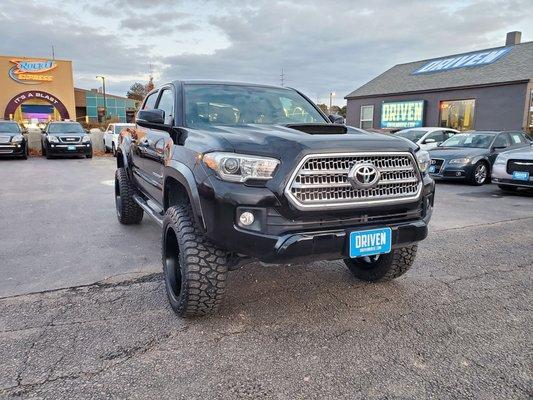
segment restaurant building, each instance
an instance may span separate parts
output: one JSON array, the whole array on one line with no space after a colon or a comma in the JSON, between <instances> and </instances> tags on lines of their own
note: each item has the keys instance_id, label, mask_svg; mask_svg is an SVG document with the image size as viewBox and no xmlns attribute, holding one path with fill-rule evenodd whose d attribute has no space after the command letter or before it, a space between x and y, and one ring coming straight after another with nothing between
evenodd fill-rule
<instances>
[{"instance_id":1,"label":"restaurant building","mask_svg":"<svg viewBox=\"0 0 533 400\"><path fill-rule=\"evenodd\" d=\"M521 32L509 32L505 46L396 65L346 96L347 102L347 124L365 129L385 131L395 131L400 129L424 126L439 126L463 130L521 130L533 133L533 42L521 42Z\"/></svg>"},{"instance_id":2,"label":"restaurant building","mask_svg":"<svg viewBox=\"0 0 533 400\"><path fill-rule=\"evenodd\" d=\"M13 120L29 125L36 125L40 122L45 122L50 120L69 119L75 118L75 106L73 76L72 65L71 61L9 56L0 56L0 119Z\"/></svg>"},{"instance_id":3,"label":"restaurant building","mask_svg":"<svg viewBox=\"0 0 533 400\"><path fill-rule=\"evenodd\" d=\"M87 90L74 87L72 62L67 60L10 56L0 56L0 119L14 120L30 127L53 120L75 120L88 123L106 123L105 117L107 109L107 120L119 122L132 122L139 102L128 98L109 94L104 95L96 89Z\"/></svg>"}]
</instances>

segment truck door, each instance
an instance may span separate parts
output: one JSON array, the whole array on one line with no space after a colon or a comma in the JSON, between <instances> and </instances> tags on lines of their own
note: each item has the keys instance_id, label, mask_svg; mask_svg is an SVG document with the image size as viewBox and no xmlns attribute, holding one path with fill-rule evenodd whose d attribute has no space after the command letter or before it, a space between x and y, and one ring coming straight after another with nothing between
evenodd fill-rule
<instances>
[{"instance_id":1,"label":"truck door","mask_svg":"<svg viewBox=\"0 0 533 400\"><path fill-rule=\"evenodd\" d=\"M132 168L133 176L138 186L147 194L151 193L152 184L147 173L145 159L147 154L149 133L150 129L142 127L136 124L131 137L132 141L131 146ZM159 92L160 91L155 91L147 96L143 104L142 109L145 110L154 109Z\"/></svg>"},{"instance_id":2,"label":"truck door","mask_svg":"<svg viewBox=\"0 0 533 400\"><path fill-rule=\"evenodd\" d=\"M151 128L147 132L147 145L144 158L145 172L152 182L149 195L161 205L163 202L163 176L166 157L168 157L173 144L172 138L167 130ZM164 111L165 120L164 122L165 126L174 126L174 121L175 93L172 86L168 86L161 89L159 98L154 108Z\"/></svg>"}]
</instances>

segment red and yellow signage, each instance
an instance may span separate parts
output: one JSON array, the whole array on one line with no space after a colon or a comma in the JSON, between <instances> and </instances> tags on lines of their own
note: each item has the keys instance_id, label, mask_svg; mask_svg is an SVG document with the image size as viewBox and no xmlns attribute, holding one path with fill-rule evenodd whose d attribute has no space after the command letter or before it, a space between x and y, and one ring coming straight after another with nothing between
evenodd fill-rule
<instances>
[{"instance_id":1,"label":"red and yellow signage","mask_svg":"<svg viewBox=\"0 0 533 400\"><path fill-rule=\"evenodd\" d=\"M10 62L15 64L9 71L10 78L19 83L30 84L37 84L43 82L50 82L53 80L53 76L48 74L43 74L54 69L58 66L57 65L54 60L21 59L11 59Z\"/></svg>"}]
</instances>

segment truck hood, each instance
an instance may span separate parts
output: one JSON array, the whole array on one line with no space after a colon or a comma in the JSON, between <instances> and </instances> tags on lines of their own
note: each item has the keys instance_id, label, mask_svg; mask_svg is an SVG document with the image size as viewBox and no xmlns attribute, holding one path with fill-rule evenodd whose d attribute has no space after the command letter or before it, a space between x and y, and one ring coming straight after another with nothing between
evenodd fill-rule
<instances>
[{"instance_id":1,"label":"truck hood","mask_svg":"<svg viewBox=\"0 0 533 400\"><path fill-rule=\"evenodd\" d=\"M384 151L415 151L417 146L411 142L385 134L373 133L346 126L347 132L343 134L325 133L321 134L315 133L307 133L297 129L281 125L268 125L249 124L240 126L215 126L210 129L211 134L215 133L226 140L237 153L261 155L286 154L290 153L294 157L301 153L320 152Z\"/></svg>"}]
</instances>

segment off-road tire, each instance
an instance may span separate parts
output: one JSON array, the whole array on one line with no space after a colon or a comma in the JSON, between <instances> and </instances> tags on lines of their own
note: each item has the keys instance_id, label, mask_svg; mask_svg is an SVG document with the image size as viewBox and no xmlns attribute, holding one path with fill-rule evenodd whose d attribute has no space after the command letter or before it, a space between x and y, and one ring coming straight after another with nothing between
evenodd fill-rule
<instances>
[{"instance_id":1,"label":"off-road tire","mask_svg":"<svg viewBox=\"0 0 533 400\"><path fill-rule=\"evenodd\" d=\"M215 312L223 301L226 287L227 267L227 256L226 252L218 248L206 238L196 224L190 204L186 204L171 207L165 212L162 241L162 260L166 291L171 307L180 317L201 316Z\"/></svg>"},{"instance_id":2,"label":"off-road tire","mask_svg":"<svg viewBox=\"0 0 533 400\"><path fill-rule=\"evenodd\" d=\"M515 192L519 189L515 186L509 185L498 185L499 188L504 191L509 192Z\"/></svg>"},{"instance_id":3,"label":"off-road tire","mask_svg":"<svg viewBox=\"0 0 533 400\"><path fill-rule=\"evenodd\" d=\"M116 157L117 157L116 147L114 143L112 143L112 149L111 151L113 156Z\"/></svg>"},{"instance_id":4,"label":"off-road tire","mask_svg":"<svg viewBox=\"0 0 533 400\"><path fill-rule=\"evenodd\" d=\"M138 224L141 222L144 213L142 208L133 200L134 188L130 181L126 171L124 168L117 168L115 175L115 200L117 217L119 222L126 225L134 224Z\"/></svg>"},{"instance_id":5,"label":"off-road tire","mask_svg":"<svg viewBox=\"0 0 533 400\"><path fill-rule=\"evenodd\" d=\"M88 159L89 159L93 158L93 154L91 150L91 153L87 154L86 157Z\"/></svg>"},{"instance_id":6,"label":"off-road tire","mask_svg":"<svg viewBox=\"0 0 533 400\"><path fill-rule=\"evenodd\" d=\"M29 148L28 144L26 144L24 152L22 156L20 157L24 160L28 160Z\"/></svg>"},{"instance_id":7,"label":"off-road tire","mask_svg":"<svg viewBox=\"0 0 533 400\"><path fill-rule=\"evenodd\" d=\"M391 253L379 255L379 257L366 257L350 259L344 259L345 263L353 275L358 279L370 282L387 281L394 279L402 275L410 269L415 259L418 245L417 244L392 250Z\"/></svg>"},{"instance_id":8,"label":"off-road tire","mask_svg":"<svg viewBox=\"0 0 533 400\"><path fill-rule=\"evenodd\" d=\"M105 140L103 143L104 151L104 153L107 153L105 154L109 153L109 150L105 143Z\"/></svg>"}]
</instances>

